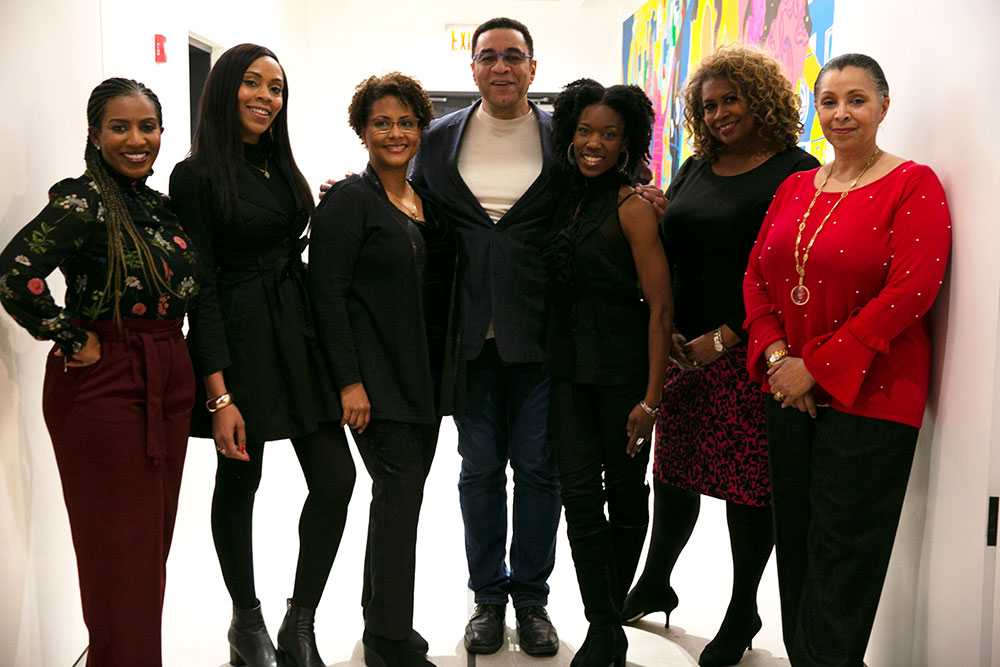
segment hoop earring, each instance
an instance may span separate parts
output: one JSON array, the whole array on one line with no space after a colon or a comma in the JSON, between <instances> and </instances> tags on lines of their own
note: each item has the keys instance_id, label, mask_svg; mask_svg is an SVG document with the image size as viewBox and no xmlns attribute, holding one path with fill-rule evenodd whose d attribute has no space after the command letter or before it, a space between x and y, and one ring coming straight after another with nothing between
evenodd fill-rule
<instances>
[{"instance_id":1,"label":"hoop earring","mask_svg":"<svg viewBox=\"0 0 1000 667\"><path fill-rule=\"evenodd\" d=\"M617 170L622 174L627 174L628 172L627 166L629 162L629 155L627 149L625 149L622 154L624 156L624 160L617 166Z\"/></svg>"},{"instance_id":2,"label":"hoop earring","mask_svg":"<svg viewBox=\"0 0 1000 667\"><path fill-rule=\"evenodd\" d=\"M567 146L567 159L570 165L576 166L575 158L573 152L573 148L572 144Z\"/></svg>"},{"instance_id":3,"label":"hoop earring","mask_svg":"<svg viewBox=\"0 0 1000 667\"><path fill-rule=\"evenodd\" d=\"M272 142L274 139L274 135L273 122L269 127L269 137Z\"/></svg>"}]
</instances>

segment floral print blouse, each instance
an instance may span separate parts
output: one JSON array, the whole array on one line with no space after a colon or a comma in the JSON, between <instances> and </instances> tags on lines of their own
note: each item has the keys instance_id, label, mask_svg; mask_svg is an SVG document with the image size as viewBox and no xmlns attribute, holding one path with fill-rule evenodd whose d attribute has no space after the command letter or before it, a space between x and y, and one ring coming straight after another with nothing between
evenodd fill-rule
<instances>
[{"instance_id":1,"label":"floral print blouse","mask_svg":"<svg viewBox=\"0 0 1000 667\"><path fill-rule=\"evenodd\" d=\"M103 295L108 277L108 238L103 201L93 180L85 176L61 180L50 189L48 205L12 239L0 255L0 302L15 320L39 340L54 340L68 355L80 352L87 340L86 329L73 321L111 319L114 315L114 294ZM147 270L159 272L174 293L159 294L144 274L135 244L126 233L123 240L127 272L119 310L123 318L175 319L183 317L189 301L197 292L194 248L161 194L145 185L145 179L133 182L117 176L128 211L155 261ZM65 307L57 306L44 279L57 268L63 273L66 283Z\"/></svg>"}]
</instances>

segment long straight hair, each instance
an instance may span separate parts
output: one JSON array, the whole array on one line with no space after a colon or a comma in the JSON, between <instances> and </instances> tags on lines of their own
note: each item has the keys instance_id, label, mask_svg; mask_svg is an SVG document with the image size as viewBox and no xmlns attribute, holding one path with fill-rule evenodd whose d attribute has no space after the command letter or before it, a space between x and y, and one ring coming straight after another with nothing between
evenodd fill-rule
<instances>
[{"instance_id":1,"label":"long straight hair","mask_svg":"<svg viewBox=\"0 0 1000 667\"><path fill-rule=\"evenodd\" d=\"M228 222L237 220L237 168L244 159L244 153L237 97L245 72L260 57L270 57L277 61L276 55L266 47L247 43L232 47L221 56L209 74L200 100L198 125L190 153L191 159L209 181L213 208L222 220ZM283 107L271 124L268 138L270 143L270 156L288 180L299 209L311 215L315 204L308 184L295 162L290 145L287 122L289 90L288 80L281 68L285 81L282 90Z\"/></svg>"}]
</instances>

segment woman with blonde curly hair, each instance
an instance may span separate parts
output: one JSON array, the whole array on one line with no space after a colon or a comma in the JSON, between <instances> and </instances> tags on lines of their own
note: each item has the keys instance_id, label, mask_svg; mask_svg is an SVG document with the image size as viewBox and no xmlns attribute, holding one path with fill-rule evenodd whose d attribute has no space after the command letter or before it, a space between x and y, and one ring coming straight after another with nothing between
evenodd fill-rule
<instances>
[{"instance_id":1,"label":"woman with blonde curly hair","mask_svg":"<svg viewBox=\"0 0 1000 667\"><path fill-rule=\"evenodd\" d=\"M756 606L757 587L773 545L763 399L758 384L751 382L746 367L746 331L741 327L745 317L741 287L747 259L775 190L789 174L819 166L817 161L795 145L801 129L797 98L775 60L745 46L724 46L705 59L689 79L684 91L685 127L693 134L694 154L678 169L665 196L669 202L661 229L673 275L675 323L671 356L675 364L668 370L657 421L654 457L654 517L646 565L623 607L624 619L633 621L658 610L670 614L679 601L669 582L671 570L694 528L702 494L725 499L734 567L732 596L722 627L700 655L700 665L736 664L762 625Z\"/></svg>"}]
</instances>

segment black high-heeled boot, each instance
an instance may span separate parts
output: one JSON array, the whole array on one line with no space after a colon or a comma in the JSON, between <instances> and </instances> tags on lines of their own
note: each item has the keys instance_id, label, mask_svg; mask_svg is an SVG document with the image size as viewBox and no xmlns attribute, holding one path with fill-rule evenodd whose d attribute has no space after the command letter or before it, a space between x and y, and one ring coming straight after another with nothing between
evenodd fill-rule
<instances>
[{"instance_id":1,"label":"black high-heeled boot","mask_svg":"<svg viewBox=\"0 0 1000 667\"><path fill-rule=\"evenodd\" d=\"M233 616L228 635L230 646L230 665L237 667L277 667L276 650L267 631L262 615L259 602L256 607L249 609L243 609L233 606Z\"/></svg>"},{"instance_id":2,"label":"black high-heeled boot","mask_svg":"<svg viewBox=\"0 0 1000 667\"><path fill-rule=\"evenodd\" d=\"M326 664L319 655L314 632L314 618L315 610L302 607L294 603L292 599L288 599L286 614L277 634L277 653L282 659L285 667L325 667Z\"/></svg>"}]
</instances>

